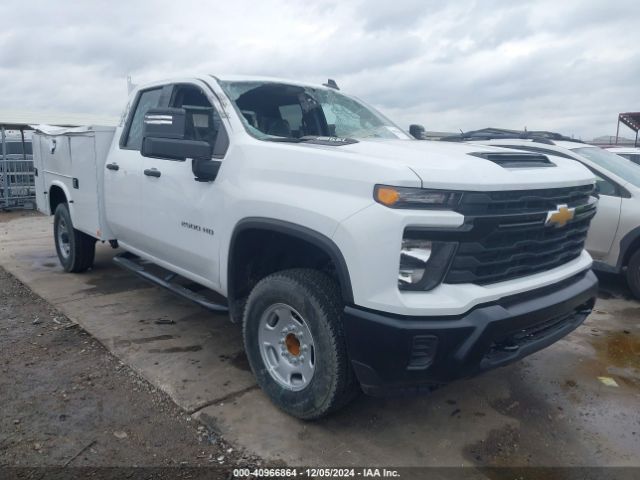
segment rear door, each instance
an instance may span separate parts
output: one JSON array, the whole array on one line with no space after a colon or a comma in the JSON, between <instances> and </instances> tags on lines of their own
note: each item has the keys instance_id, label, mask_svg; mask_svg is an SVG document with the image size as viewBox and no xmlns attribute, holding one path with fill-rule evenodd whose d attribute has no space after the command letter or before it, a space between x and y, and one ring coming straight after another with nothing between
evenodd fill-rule
<instances>
[{"instance_id":1,"label":"rear door","mask_svg":"<svg viewBox=\"0 0 640 480\"><path fill-rule=\"evenodd\" d=\"M105 208L108 224L117 239L126 244L138 249L142 244L141 237L145 234L141 227L141 213L140 202L142 197L141 186L141 180L143 169L143 158L140 153L142 143L143 123L144 115L148 110L159 106L164 88L160 86L139 91L131 108L118 145L111 150L107 159L106 165L99 167L104 168Z\"/></svg>"},{"instance_id":2,"label":"rear door","mask_svg":"<svg viewBox=\"0 0 640 480\"><path fill-rule=\"evenodd\" d=\"M153 256L168 263L180 274L190 273L192 278L208 286L218 286L218 244L216 232L224 208L219 179L212 182L196 181L192 169L192 160L180 161L152 158L144 158L141 191L143 196L141 225L145 232L144 249ZM207 94L209 86L199 83L186 83L173 85L168 106L186 109L186 139L208 141L214 148L220 131L224 128L217 110L214 106L215 99ZM214 159L222 162L226 150Z\"/></svg>"}]
</instances>

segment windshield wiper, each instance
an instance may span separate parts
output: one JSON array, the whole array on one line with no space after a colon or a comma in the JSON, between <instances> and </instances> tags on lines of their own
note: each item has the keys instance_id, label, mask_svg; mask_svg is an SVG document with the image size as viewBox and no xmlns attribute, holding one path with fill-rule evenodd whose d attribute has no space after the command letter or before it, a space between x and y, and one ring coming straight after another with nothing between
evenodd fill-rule
<instances>
[{"instance_id":1,"label":"windshield wiper","mask_svg":"<svg viewBox=\"0 0 640 480\"><path fill-rule=\"evenodd\" d=\"M299 138L293 137L275 137L265 138L266 141L290 143L309 143L321 145L338 146L358 143L358 141L352 138L324 136L304 136Z\"/></svg>"},{"instance_id":2,"label":"windshield wiper","mask_svg":"<svg viewBox=\"0 0 640 480\"><path fill-rule=\"evenodd\" d=\"M274 137L264 138L268 142L295 143L311 143L315 145L328 145L338 147L341 145L350 145L359 141L354 138L336 137L325 137L313 135L307 135L299 138L295 137Z\"/></svg>"},{"instance_id":3,"label":"windshield wiper","mask_svg":"<svg viewBox=\"0 0 640 480\"><path fill-rule=\"evenodd\" d=\"M338 146L351 144L358 143L358 141L352 138L331 136L303 136L299 140L309 143L324 145Z\"/></svg>"},{"instance_id":4,"label":"windshield wiper","mask_svg":"<svg viewBox=\"0 0 640 480\"><path fill-rule=\"evenodd\" d=\"M304 141L300 138L292 137L270 137L264 139L265 141L276 142L297 143Z\"/></svg>"}]
</instances>

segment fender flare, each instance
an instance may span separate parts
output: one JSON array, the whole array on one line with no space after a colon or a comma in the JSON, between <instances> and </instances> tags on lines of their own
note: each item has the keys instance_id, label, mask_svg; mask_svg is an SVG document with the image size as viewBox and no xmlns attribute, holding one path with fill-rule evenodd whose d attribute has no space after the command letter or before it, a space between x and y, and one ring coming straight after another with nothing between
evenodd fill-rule
<instances>
[{"instance_id":1,"label":"fender flare","mask_svg":"<svg viewBox=\"0 0 640 480\"><path fill-rule=\"evenodd\" d=\"M338 246L328 237L312 229L292 223L280 220L263 217L247 217L236 223L230 241L228 253L227 276L227 295L230 300L235 298L233 287L234 282L232 261L237 237L241 232L250 229L267 230L289 235L312 244L325 252L335 265L340 285L342 296L346 304L354 304L353 293L348 266Z\"/></svg>"},{"instance_id":2,"label":"fender flare","mask_svg":"<svg viewBox=\"0 0 640 480\"><path fill-rule=\"evenodd\" d=\"M50 210L50 215L54 215L56 211L51 211L50 204L51 200L50 199L52 187L59 187L63 192L66 198L72 220L73 222L73 200L67 187L64 182L56 179L51 182L47 191L47 205L49 212Z\"/></svg>"}]
</instances>

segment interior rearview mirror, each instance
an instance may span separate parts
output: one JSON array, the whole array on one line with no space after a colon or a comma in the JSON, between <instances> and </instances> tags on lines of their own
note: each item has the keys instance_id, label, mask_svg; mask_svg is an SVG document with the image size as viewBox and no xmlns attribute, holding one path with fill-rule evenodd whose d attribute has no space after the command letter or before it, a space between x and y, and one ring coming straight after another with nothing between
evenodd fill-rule
<instances>
[{"instance_id":1,"label":"interior rearview mirror","mask_svg":"<svg viewBox=\"0 0 640 480\"><path fill-rule=\"evenodd\" d=\"M415 138L419 140L425 140L426 138L425 132L426 132L424 126L417 124L412 124L409 128L409 133Z\"/></svg>"}]
</instances>

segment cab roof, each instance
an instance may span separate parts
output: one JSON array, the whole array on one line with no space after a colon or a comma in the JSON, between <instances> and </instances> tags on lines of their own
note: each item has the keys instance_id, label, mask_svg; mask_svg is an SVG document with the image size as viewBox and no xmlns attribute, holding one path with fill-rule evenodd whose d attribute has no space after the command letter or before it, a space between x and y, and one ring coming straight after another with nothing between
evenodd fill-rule
<instances>
[{"instance_id":1,"label":"cab roof","mask_svg":"<svg viewBox=\"0 0 640 480\"><path fill-rule=\"evenodd\" d=\"M290 79L285 78L264 76L250 75L226 74L216 74L211 76L221 81L228 82L257 82L280 83L304 87L309 87L317 89L322 89L326 90L331 88L321 84L317 84Z\"/></svg>"}]
</instances>

